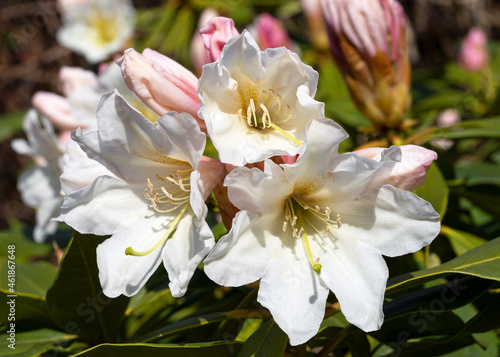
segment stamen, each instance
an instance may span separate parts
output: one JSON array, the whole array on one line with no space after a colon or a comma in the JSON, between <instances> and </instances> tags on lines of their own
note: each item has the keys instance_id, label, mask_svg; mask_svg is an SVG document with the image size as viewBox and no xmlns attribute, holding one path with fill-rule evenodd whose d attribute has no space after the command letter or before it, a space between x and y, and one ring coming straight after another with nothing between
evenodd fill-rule
<instances>
[{"instance_id":1,"label":"stamen","mask_svg":"<svg viewBox=\"0 0 500 357\"><path fill-rule=\"evenodd\" d=\"M138 256L144 256L149 254L156 250L170 235L176 227L187 209L190 203L186 203L174 220L167 230L166 232L157 244L150 249L146 251L142 252L135 251L132 247L127 247L125 251L126 256L127 255Z\"/></svg>"},{"instance_id":2,"label":"stamen","mask_svg":"<svg viewBox=\"0 0 500 357\"><path fill-rule=\"evenodd\" d=\"M284 221L283 222L282 228L283 232L286 232L287 228L287 223L288 222Z\"/></svg>"},{"instance_id":3,"label":"stamen","mask_svg":"<svg viewBox=\"0 0 500 357\"><path fill-rule=\"evenodd\" d=\"M336 221L339 229L342 225L340 212L338 215L337 213L337 217Z\"/></svg>"}]
</instances>

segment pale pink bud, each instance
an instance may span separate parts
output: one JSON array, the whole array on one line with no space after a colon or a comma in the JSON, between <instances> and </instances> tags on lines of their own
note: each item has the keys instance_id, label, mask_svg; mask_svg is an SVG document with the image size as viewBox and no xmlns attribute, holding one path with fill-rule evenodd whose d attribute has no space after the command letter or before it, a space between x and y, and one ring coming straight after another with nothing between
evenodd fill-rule
<instances>
[{"instance_id":1,"label":"pale pink bud","mask_svg":"<svg viewBox=\"0 0 500 357\"><path fill-rule=\"evenodd\" d=\"M72 130L77 128L81 125L75 117L71 113L70 107L68 99L59 95L49 92L37 91L32 98L32 105L40 114L50 120L54 126L62 130Z\"/></svg>"},{"instance_id":2,"label":"pale pink bud","mask_svg":"<svg viewBox=\"0 0 500 357\"><path fill-rule=\"evenodd\" d=\"M214 62L219 58L223 48L229 40L239 34L232 19L223 17L216 17L211 19L204 28L199 31L203 39L207 58L209 62Z\"/></svg>"},{"instance_id":3,"label":"pale pink bud","mask_svg":"<svg viewBox=\"0 0 500 357\"><path fill-rule=\"evenodd\" d=\"M437 155L435 152L416 145L404 145L400 147L402 153L401 162L396 163L390 176L385 183L400 189L411 191L425 183L426 174L433 161L437 159ZM381 154L386 148L368 148L355 151L353 152L380 162L381 159Z\"/></svg>"},{"instance_id":4,"label":"pale pink bud","mask_svg":"<svg viewBox=\"0 0 500 357\"><path fill-rule=\"evenodd\" d=\"M198 75L201 75L202 71L202 66L208 63L210 63L208 59L206 54L204 42L200 32L201 29L204 28L211 19L218 16L218 14L216 10L212 8L206 8L202 12L198 21L198 26L193 36L190 47L192 60L195 70Z\"/></svg>"},{"instance_id":5,"label":"pale pink bud","mask_svg":"<svg viewBox=\"0 0 500 357\"><path fill-rule=\"evenodd\" d=\"M280 21L267 13L263 13L257 18L256 22L256 26L257 40L261 49L264 50L268 48L275 48L283 46L293 51L295 50L295 46L293 42L290 38L288 34Z\"/></svg>"},{"instance_id":6,"label":"pale pink bud","mask_svg":"<svg viewBox=\"0 0 500 357\"><path fill-rule=\"evenodd\" d=\"M198 80L196 76L184 67L170 58L150 49L145 49L141 54L130 47L117 62L121 68L122 74L128 87L150 108L160 116L164 115L167 111L187 112L197 119L200 125L205 126L203 121L198 118L197 114L200 103L197 93Z\"/></svg>"},{"instance_id":7,"label":"pale pink bud","mask_svg":"<svg viewBox=\"0 0 500 357\"><path fill-rule=\"evenodd\" d=\"M481 29L475 27L470 29L463 42L459 55L459 64L468 71L475 71L479 70L487 65L489 61L489 57L487 47L487 38L485 34Z\"/></svg>"},{"instance_id":8,"label":"pale pink bud","mask_svg":"<svg viewBox=\"0 0 500 357\"><path fill-rule=\"evenodd\" d=\"M59 86L62 92L66 97L70 96L72 92L79 88L88 86L95 89L99 88L99 84L96 75L91 71L83 69L79 67L73 67L63 66L60 70L58 76L58 80Z\"/></svg>"}]
</instances>

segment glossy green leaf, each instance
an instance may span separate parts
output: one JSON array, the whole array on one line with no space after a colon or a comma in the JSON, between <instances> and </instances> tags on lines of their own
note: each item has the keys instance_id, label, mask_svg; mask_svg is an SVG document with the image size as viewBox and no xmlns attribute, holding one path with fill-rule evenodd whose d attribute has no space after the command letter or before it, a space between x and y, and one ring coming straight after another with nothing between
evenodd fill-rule
<instances>
[{"instance_id":1,"label":"glossy green leaf","mask_svg":"<svg viewBox=\"0 0 500 357\"><path fill-rule=\"evenodd\" d=\"M89 235L82 235L76 232L68 247L62 261L58 275L52 287L48 290L46 298L49 308L49 316L61 326L67 333L96 336L100 336L111 342L120 324L129 299L123 296L113 299L106 297L103 293L99 282L96 258L96 247L106 238Z\"/></svg>"},{"instance_id":2,"label":"glossy green leaf","mask_svg":"<svg viewBox=\"0 0 500 357\"><path fill-rule=\"evenodd\" d=\"M462 187L451 187L450 190L452 194L462 197L466 198L473 204L481 209L486 213L494 216L500 219L500 205L498 204L500 201L500 187L493 185L474 185L476 186Z\"/></svg>"},{"instance_id":3,"label":"glossy green leaf","mask_svg":"<svg viewBox=\"0 0 500 357\"><path fill-rule=\"evenodd\" d=\"M3 335L2 342L0 345L0 356L5 357L29 357L38 356L47 351L51 350L54 345L64 343L75 338L76 336L67 334L57 331L46 329L24 332L16 332L15 337L15 349L10 348L9 346L12 342Z\"/></svg>"},{"instance_id":4,"label":"glossy green leaf","mask_svg":"<svg viewBox=\"0 0 500 357\"><path fill-rule=\"evenodd\" d=\"M15 290L16 292L44 298L48 288L53 281L57 273L57 268L48 262L41 261L27 265L23 264L19 265L15 264ZM0 290L8 291L9 289L7 278L8 278L7 274L3 274L0 277Z\"/></svg>"},{"instance_id":5,"label":"glossy green leaf","mask_svg":"<svg viewBox=\"0 0 500 357\"><path fill-rule=\"evenodd\" d=\"M384 308L385 322L388 323L392 319L405 315L416 314L415 319L420 315L435 315L436 317L444 311L454 310L468 304L481 296L495 281L466 276L458 277L457 275L454 279L442 284L409 293L384 304Z\"/></svg>"},{"instance_id":6,"label":"glossy green leaf","mask_svg":"<svg viewBox=\"0 0 500 357\"><path fill-rule=\"evenodd\" d=\"M440 214L440 220L442 220L446 212L447 206L448 204L449 190L445 180L439 168L435 162L430 167L428 171L426 176L426 180L425 184L417 188L414 192L415 194L431 203L436 211Z\"/></svg>"},{"instance_id":7,"label":"glossy green leaf","mask_svg":"<svg viewBox=\"0 0 500 357\"><path fill-rule=\"evenodd\" d=\"M89 357L107 357L111 356L130 357L156 357L160 356L177 357L198 357L215 356L219 357L234 356L234 353L237 352L241 344L237 342L216 341L212 342L180 345L172 344L103 344L87 350L74 356Z\"/></svg>"},{"instance_id":8,"label":"glossy green leaf","mask_svg":"<svg viewBox=\"0 0 500 357\"><path fill-rule=\"evenodd\" d=\"M447 226L441 226L441 233L447 236L454 251L457 256L462 254L466 252L487 242L488 241L484 239L472 234L458 230L452 228Z\"/></svg>"},{"instance_id":9,"label":"glossy green leaf","mask_svg":"<svg viewBox=\"0 0 500 357\"><path fill-rule=\"evenodd\" d=\"M57 327L48 316L48 307L45 298L46 291L54 279L57 272L57 268L46 262L37 262L30 265L16 265L15 272L15 281L13 286L9 286L8 275L3 273L0 279L0 295L3 301L10 301L11 297L9 295L16 295L15 299L16 311L15 318L18 323L24 322L33 325L33 324L53 328ZM0 316L7 317L10 309L9 305L5 304L0 304ZM2 266L7 266L7 262L2 260Z\"/></svg>"},{"instance_id":10,"label":"glossy green leaf","mask_svg":"<svg viewBox=\"0 0 500 357\"><path fill-rule=\"evenodd\" d=\"M437 267L401 275L389 280L386 292L388 294L394 293L447 275L456 273L477 276L485 279L500 280L500 238L496 238L457 257Z\"/></svg>"},{"instance_id":11,"label":"glossy green leaf","mask_svg":"<svg viewBox=\"0 0 500 357\"><path fill-rule=\"evenodd\" d=\"M270 314L267 310L251 309L246 310L235 310L227 312L218 312L205 315L188 318L168 325L164 328L152 332L136 339L137 342L148 342L160 339L168 335L194 328L231 319L250 318L270 318Z\"/></svg>"},{"instance_id":12,"label":"glossy green leaf","mask_svg":"<svg viewBox=\"0 0 500 357\"><path fill-rule=\"evenodd\" d=\"M243 345L237 356L238 357L267 356L268 357L282 357L284 353L288 340L287 336L271 318L263 324L257 331L253 333L247 341Z\"/></svg>"}]
</instances>

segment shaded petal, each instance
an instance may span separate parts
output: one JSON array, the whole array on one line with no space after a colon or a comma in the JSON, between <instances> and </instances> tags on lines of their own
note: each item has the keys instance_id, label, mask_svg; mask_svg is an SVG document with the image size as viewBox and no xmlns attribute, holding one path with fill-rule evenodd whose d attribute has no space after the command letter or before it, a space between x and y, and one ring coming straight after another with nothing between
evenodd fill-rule
<instances>
[{"instance_id":1,"label":"shaded petal","mask_svg":"<svg viewBox=\"0 0 500 357\"><path fill-rule=\"evenodd\" d=\"M130 247L139 252L146 251L151 248L161 240L165 232L169 222L165 222L165 217L153 216L147 221L140 219L123 220L121 224L111 238L108 239L97 247L97 262L99 270L99 277L104 294L109 297L116 297L120 295L131 296L136 294L156 270L161 263L161 255L165 242L158 248L146 256L134 256L126 255L125 250Z\"/></svg>"},{"instance_id":2,"label":"shaded petal","mask_svg":"<svg viewBox=\"0 0 500 357\"><path fill-rule=\"evenodd\" d=\"M276 241L281 241L284 247L278 246L273 250L274 256L269 261L268 266L261 280L257 300L265 307L269 309L275 321L289 337L291 345L298 345L306 342L316 334L324 317L326 301L329 292L328 288L313 270L308 260L301 239L293 238L290 232L281 232L281 238L273 237Z\"/></svg>"},{"instance_id":3,"label":"shaded petal","mask_svg":"<svg viewBox=\"0 0 500 357\"><path fill-rule=\"evenodd\" d=\"M265 222L256 215L246 211L241 211L236 214L231 231L220 239L204 261L204 270L208 277L219 285L228 286L240 286L254 282L262 277L268 265L268 263L273 257L274 253L273 249L269 247L269 242L266 238L264 232L260 228Z\"/></svg>"},{"instance_id":4,"label":"shaded petal","mask_svg":"<svg viewBox=\"0 0 500 357\"><path fill-rule=\"evenodd\" d=\"M341 141L348 137L347 133L337 124L330 119L322 118L309 120L306 130L306 139L303 146L300 151L299 156L295 164L289 167L285 166L285 171L288 177L296 177L300 176L300 180L315 180L319 177L325 177L332 161L338 156L338 147ZM320 161L323 164L319 165Z\"/></svg>"},{"instance_id":5,"label":"shaded petal","mask_svg":"<svg viewBox=\"0 0 500 357\"><path fill-rule=\"evenodd\" d=\"M209 252L215 243L212 232L203 219L201 226L198 226L198 220L194 214L190 213L186 213L182 218L178 224L174 236L170 239L166 243L162 253L162 258L170 280L169 287L174 297L180 297L184 295L187 289L190 280L196 269L203 259Z\"/></svg>"},{"instance_id":6,"label":"shaded petal","mask_svg":"<svg viewBox=\"0 0 500 357\"><path fill-rule=\"evenodd\" d=\"M344 203L337 208L342 216L342 226L338 231L339 236L348 236L364 242L366 245L370 245L384 255L392 257L414 252L429 244L436 237L440 230L439 214L435 211L430 203L410 192L397 189L389 185L370 190L356 201Z\"/></svg>"},{"instance_id":7,"label":"shaded petal","mask_svg":"<svg viewBox=\"0 0 500 357\"><path fill-rule=\"evenodd\" d=\"M320 246L312 239L311 246L316 251L322 251L321 260L322 267L320 275L321 280L334 292L340 304L341 310L348 321L367 332L379 329L383 322L383 314L382 307L388 274L388 270L385 261L377 250L362 242L357 241L355 237L349 236L342 231L343 227L338 232L338 238Z\"/></svg>"},{"instance_id":8,"label":"shaded petal","mask_svg":"<svg viewBox=\"0 0 500 357\"><path fill-rule=\"evenodd\" d=\"M245 210L257 214L269 212L278 213L283 210L285 200L293 191L293 185L288 182L280 166L269 160L265 161L265 172L255 168L249 169L245 167L236 168L227 175L223 185L228 186L228 195L231 202L241 210Z\"/></svg>"}]
</instances>

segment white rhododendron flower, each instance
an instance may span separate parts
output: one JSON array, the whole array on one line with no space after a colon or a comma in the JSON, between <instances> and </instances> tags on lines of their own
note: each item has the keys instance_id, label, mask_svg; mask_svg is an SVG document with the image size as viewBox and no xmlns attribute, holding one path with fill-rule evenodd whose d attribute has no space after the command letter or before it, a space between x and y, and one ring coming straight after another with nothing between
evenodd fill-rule
<instances>
[{"instance_id":1,"label":"white rhododendron flower","mask_svg":"<svg viewBox=\"0 0 500 357\"><path fill-rule=\"evenodd\" d=\"M58 222L51 222L51 218L58 216L60 212L60 208L62 201L60 193L61 187L59 181L59 176L61 173L61 161L63 153L61 146L50 122L44 118L40 121L37 112L32 109L26 115L23 120L23 128L28 140L16 139L12 141L12 147L18 154L31 156L35 162L36 166L25 171L19 177L17 187L23 201L27 206L37 209L36 216L36 224L33 235L36 242L43 242L47 236L53 234L57 230Z\"/></svg>"},{"instance_id":2,"label":"white rhododendron flower","mask_svg":"<svg viewBox=\"0 0 500 357\"><path fill-rule=\"evenodd\" d=\"M94 64L106 60L109 56L119 52L123 49L127 40L129 40L133 33L135 24L135 11L131 1L127 0L90 0L79 3L76 3L61 7L62 17L62 26L57 34L57 39L60 44L84 56L88 62Z\"/></svg>"},{"instance_id":3,"label":"white rhododendron flower","mask_svg":"<svg viewBox=\"0 0 500 357\"><path fill-rule=\"evenodd\" d=\"M171 293L177 297L182 296L195 269L214 244L213 234L205 221L207 210L204 200L225 174L224 167L219 161L202 157L205 144L205 137L194 118L186 113L168 112L154 124L130 106L124 98L115 91L104 95L97 112L98 130L84 134L79 128L71 137L87 155L80 163L74 163L82 156L72 143L69 147L63 175L63 188L67 195L61 208L62 213L60 218L80 232L112 236L97 248L97 259L100 280L105 294L110 297L135 295L162 262L169 275ZM104 167L88 163L89 159L94 160Z\"/></svg>"},{"instance_id":4,"label":"white rhododendron flower","mask_svg":"<svg viewBox=\"0 0 500 357\"><path fill-rule=\"evenodd\" d=\"M439 216L429 203L410 192L384 184L395 166L401 159L401 150L395 146L382 152L379 161L351 153L337 155L338 144L348 136L338 125L327 119L312 119L307 128L306 141L296 163L291 165L278 165L266 159L264 171L242 167L233 170L225 180L230 200L241 210L236 216L229 234L220 239L205 261L205 272L213 281L225 286L240 286L260 280L258 301L269 310L281 329L287 333L292 345L304 343L316 334L323 319L329 290L333 291L347 320L365 331L372 331L380 328L383 321L382 307L388 274L388 269L382 255L391 257L417 251L432 241L440 230Z\"/></svg>"},{"instance_id":5,"label":"white rhododendron flower","mask_svg":"<svg viewBox=\"0 0 500 357\"><path fill-rule=\"evenodd\" d=\"M199 113L199 117L205 120L208 133L217 149L222 162L238 166L260 161L266 158L277 155L295 155L299 150L305 135L305 130L308 120L312 118L323 117L324 104L314 100L318 81L318 73L309 66L302 63L297 55L284 48L269 49L261 51L253 38L246 30L243 33L229 40L217 62L205 65L199 83L199 95L201 103Z\"/></svg>"}]
</instances>

